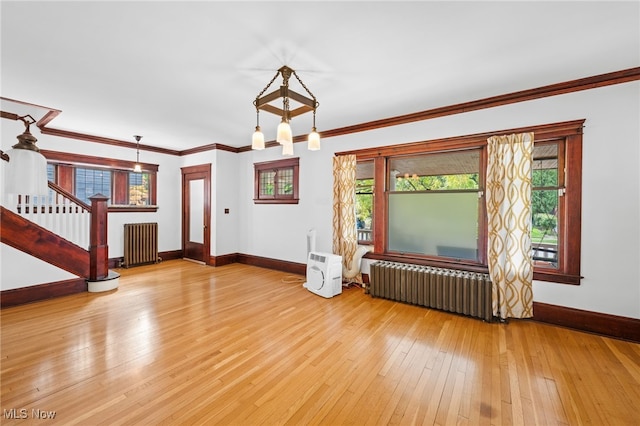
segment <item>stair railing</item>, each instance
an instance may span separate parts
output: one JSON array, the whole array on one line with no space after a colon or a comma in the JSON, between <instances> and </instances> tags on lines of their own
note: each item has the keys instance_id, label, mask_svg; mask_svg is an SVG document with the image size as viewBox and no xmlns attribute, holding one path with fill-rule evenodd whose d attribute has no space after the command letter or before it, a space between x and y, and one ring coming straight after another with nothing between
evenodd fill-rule
<instances>
[{"instance_id":1,"label":"stair railing","mask_svg":"<svg viewBox=\"0 0 640 426\"><path fill-rule=\"evenodd\" d=\"M91 206L87 204L54 183L49 182L49 194L45 196L23 195L5 194L4 206L8 209L30 221L52 232L84 249L89 251L91 228Z\"/></svg>"}]
</instances>

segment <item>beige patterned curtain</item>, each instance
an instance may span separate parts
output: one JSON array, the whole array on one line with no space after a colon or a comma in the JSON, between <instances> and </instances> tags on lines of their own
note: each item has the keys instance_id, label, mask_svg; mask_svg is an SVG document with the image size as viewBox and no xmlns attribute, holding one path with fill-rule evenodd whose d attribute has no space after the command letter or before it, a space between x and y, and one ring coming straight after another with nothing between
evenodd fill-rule
<instances>
[{"instance_id":1,"label":"beige patterned curtain","mask_svg":"<svg viewBox=\"0 0 640 426\"><path fill-rule=\"evenodd\" d=\"M488 156L486 192L488 227L488 261L489 271L493 284L493 315L500 318L529 318L533 316L533 294L532 290L533 268L531 252L531 184L532 157L534 134L530 133L499 136L494 136L488 139Z\"/></svg>"},{"instance_id":2,"label":"beige patterned curtain","mask_svg":"<svg viewBox=\"0 0 640 426\"><path fill-rule=\"evenodd\" d=\"M342 256L343 266L348 268L351 263L357 248L357 238L355 218L355 195L356 173L356 155L343 155L333 157L333 176L334 180L333 189L333 253Z\"/></svg>"}]
</instances>

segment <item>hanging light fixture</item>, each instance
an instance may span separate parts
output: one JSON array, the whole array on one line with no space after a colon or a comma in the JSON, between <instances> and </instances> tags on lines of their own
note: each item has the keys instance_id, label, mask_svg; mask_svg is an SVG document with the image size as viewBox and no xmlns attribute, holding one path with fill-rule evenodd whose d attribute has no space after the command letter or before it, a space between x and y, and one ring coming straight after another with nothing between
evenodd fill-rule
<instances>
[{"instance_id":1,"label":"hanging light fixture","mask_svg":"<svg viewBox=\"0 0 640 426\"><path fill-rule=\"evenodd\" d=\"M30 125L35 123L35 119L29 115L18 117L16 114L15 119L23 122L25 126L25 130L22 135L16 136L19 142L12 147L5 155L10 159L5 171L5 191L8 193L22 195L47 195L49 191L47 173L47 162L45 157L41 154L39 148L34 144L38 141L30 132Z\"/></svg>"},{"instance_id":2,"label":"hanging light fixture","mask_svg":"<svg viewBox=\"0 0 640 426\"><path fill-rule=\"evenodd\" d=\"M256 107L257 121L255 131L252 137L252 149L257 150L262 150L265 148L265 144L264 135L261 131L259 123L259 111Z\"/></svg>"},{"instance_id":3,"label":"hanging light fixture","mask_svg":"<svg viewBox=\"0 0 640 426\"><path fill-rule=\"evenodd\" d=\"M281 121L277 128L277 132L276 141L283 146L283 155L293 155L293 136L290 124L291 118L308 112L313 111L313 125L312 130L308 137L308 150L316 150L320 149L320 136L317 131L315 125L316 111L319 105L315 97L309 90L299 77L295 71L287 66L283 66L277 71L275 75L263 90L259 93L254 102L258 118L256 129L252 138L252 149L264 149L264 136L259 125L259 112L262 110L281 116ZM295 76L301 86L305 89L309 96L302 95L294 91L289 88L289 80L291 75ZM282 76L283 81L279 89L265 95L264 94L278 76ZM275 107L269 103L282 97L282 108ZM301 104L300 106L292 110L290 108L290 99Z\"/></svg>"},{"instance_id":4,"label":"hanging light fixture","mask_svg":"<svg viewBox=\"0 0 640 426\"><path fill-rule=\"evenodd\" d=\"M137 143L136 148L137 146L136 162L134 166L134 172L140 173L141 171L142 173L142 167L139 161L139 142L142 137L143 136L135 135L134 134L134 138L135 138Z\"/></svg>"}]
</instances>

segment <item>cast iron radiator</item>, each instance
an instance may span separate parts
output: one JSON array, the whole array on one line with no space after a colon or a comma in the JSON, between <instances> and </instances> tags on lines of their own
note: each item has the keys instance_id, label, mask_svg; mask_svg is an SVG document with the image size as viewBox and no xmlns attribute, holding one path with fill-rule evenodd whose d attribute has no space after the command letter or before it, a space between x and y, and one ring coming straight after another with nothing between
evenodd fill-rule
<instances>
[{"instance_id":1,"label":"cast iron radiator","mask_svg":"<svg viewBox=\"0 0 640 426\"><path fill-rule=\"evenodd\" d=\"M123 265L126 269L131 266L152 263L156 263L161 260L158 254L158 228L157 223L133 223L124 225L124 254Z\"/></svg>"},{"instance_id":2,"label":"cast iron radiator","mask_svg":"<svg viewBox=\"0 0 640 426\"><path fill-rule=\"evenodd\" d=\"M489 322L492 321L492 283L488 274L408 264L386 261L378 261L370 265L370 292L372 296L466 315L479 318Z\"/></svg>"}]
</instances>

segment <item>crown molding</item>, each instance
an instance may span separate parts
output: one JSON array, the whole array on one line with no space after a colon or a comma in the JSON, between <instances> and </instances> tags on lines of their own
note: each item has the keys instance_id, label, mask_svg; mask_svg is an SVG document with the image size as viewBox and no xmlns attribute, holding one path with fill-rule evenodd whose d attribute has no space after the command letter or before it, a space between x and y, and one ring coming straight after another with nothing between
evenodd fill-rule
<instances>
[{"instance_id":1,"label":"crown molding","mask_svg":"<svg viewBox=\"0 0 640 426\"><path fill-rule=\"evenodd\" d=\"M640 67L627 69L569 81L511 93L481 99L417 112L323 131L320 135L323 139L405 124L473 111L548 97L640 80ZM5 98L0 99L50 110L36 124L43 134L135 149L137 145L131 142L48 127L49 123L60 114L60 110ZM222 144L214 143L180 151L145 145L140 145L138 149L156 152L169 155L182 156L214 150L221 150L233 153L241 153L251 151L250 145L237 148ZM306 135L298 135L293 138L293 143L306 142ZM266 148L280 146L276 141L270 141L265 144ZM14 119L11 114L3 111L2 118Z\"/></svg>"}]
</instances>

